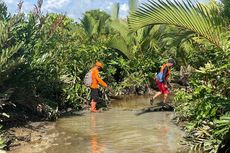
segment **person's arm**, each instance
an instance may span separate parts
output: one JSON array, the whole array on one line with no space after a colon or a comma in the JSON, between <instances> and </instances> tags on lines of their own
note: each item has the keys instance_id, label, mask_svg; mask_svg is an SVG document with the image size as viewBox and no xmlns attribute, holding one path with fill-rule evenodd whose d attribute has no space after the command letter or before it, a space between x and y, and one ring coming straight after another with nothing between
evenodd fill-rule
<instances>
[{"instance_id":1,"label":"person's arm","mask_svg":"<svg viewBox=\"0 0 230 153\"><path fill-rule=\"evenodd\" d=\"M169 84L168 79L167 81L166 76L168 72L168 67L166 66L163 71L163 75L162 78L165 85Z\"/></svg>"},{"instance_id":2,"label":"person's arm","mask_svg":"<svg viewBox=\"0 0 230 153\"><path fill-rule=\"evenodd\" d=\"M96 79L99 83L101 85L104 87L107 87L107 84L99 77L99 73L97 71L96 73Z\"/></svg>"},{"instance_id":3,"label":"person's arm","mask_svg":"<svg viewBox=\"0 0 230 153\"><path fill-rule=\"evenodd\" d=\"M168 72L169 68L168 67L165 67L164 71L163 69L163 81L166 88L169 88L167 87L171 88L172 87L170 83L167 79L166 76Z\"/></svg>"}]
</instances>

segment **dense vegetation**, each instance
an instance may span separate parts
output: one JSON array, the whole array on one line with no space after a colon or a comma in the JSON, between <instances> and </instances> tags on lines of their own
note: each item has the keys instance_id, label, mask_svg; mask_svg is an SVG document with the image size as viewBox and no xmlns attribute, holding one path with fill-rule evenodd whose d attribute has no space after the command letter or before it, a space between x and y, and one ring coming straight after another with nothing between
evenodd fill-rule
<instances>
[{"instance_id":1,"label":"dense vegetation","mask_svg":"<svg viewBox=\"0 0 230 153\"><path fill-rule=\"evenodd\" d=\"M185 121L188 123L186 127L187 133L187 138L193 147L194 150L200 150L207 152L215 152L218 150L222 152L229 147L230 107L230 70L229 25L229 8L218 5L216 1L212 1L207 5L189 2L184 3L159 1L159 2L150 1L149 3L140 7L141 8L132 14L129 21L130 27L134 30L145 26L162 24L173 25L179 32L178 36L180 39L176 40L178 49L180 48L184 48L180 50L185 56L184 60L193 67L193 71L189 70L187 72L189 76L189 88L178 90L175 97L175 106L178 117L178 122ZM223 4L230 5L226 0ZM221 145L220 144L223 139L225 139Z\"/></svg>"},{"instance_id":2,"label":"dense vegetation","mask_svg":"<svg viewBox=\"0 0 230 153\"><path fill-rule=\"evenodd\" d=\"M18 4L18 13L14 15L8 13L6 5L1 1L0 6L0 70L0 112L2 124L20 120L28 121L29 114L35 114L34 117L56 118L56 111L70 107L80 110L89 99L89 89L82 84L84 76L97 60L103 61L105 67L102 75L112 88L113 94L144 93L152 84L154 74L159 70L159 66L169 57L173 57L177 63L175 70L184 70L179 77L186 80L189 76L189 81L186 88L177 89L174 103L177 114L178 122L186 122L185 128L188 134L187 138L193 148L209 152L223 151L229 145L230 113L230 53L229 38L230 34L229 27L229 4L227 0L221 4L211 1L207 4L191 3L192 2L151 1L146 4L142 4L137 10L137 0L130 0L130 15L127 20L119 18L119 4L114 4L111 16L101 10L93 10L86 12L80 22L76 22L72 19L61 14L50 13L45 15L41 12L42 0L39 0L34 9L27 15L21 11L23 3ZM179 74L175 73L172 79L177 83Z\"/></svg>"}]
</instances>

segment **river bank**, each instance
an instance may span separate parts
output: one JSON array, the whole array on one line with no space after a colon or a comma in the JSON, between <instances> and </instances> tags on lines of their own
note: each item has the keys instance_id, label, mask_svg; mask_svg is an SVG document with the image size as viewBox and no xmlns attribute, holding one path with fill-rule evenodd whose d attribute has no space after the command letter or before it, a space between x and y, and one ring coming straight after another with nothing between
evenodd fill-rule
<instances>
[{"instance_id":1,"label":"river bank","mask_svg":"<svg viewBox=\"0 0 230 153\"><path fill-rule=\"evenodd\" d=\"M5 149L9 152L27 152L29 153L34 151L35 150L38 152L42 152L43 150L48 148L53 140L53 138L58 134L56 133L49 133L49 132L54 130L55 128L55 122L48 122L45 121L41 122L30 122L27 124L23 126L9 128L5 133L6 141L8 143Z\"/></svg>"}]
</instances>

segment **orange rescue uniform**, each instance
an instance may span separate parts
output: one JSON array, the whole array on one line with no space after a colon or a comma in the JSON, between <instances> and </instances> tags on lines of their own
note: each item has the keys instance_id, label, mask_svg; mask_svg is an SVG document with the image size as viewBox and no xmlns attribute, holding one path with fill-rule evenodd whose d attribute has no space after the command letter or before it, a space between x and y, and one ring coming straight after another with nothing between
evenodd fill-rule
<instances>
[{"instance_id":1,"label":"orange rescue uniform","mask_svg":"<svg viewBox=\"0 0 230 153\"><path fill-rule=\"evenodd\" d=\"M99 76L99 72L97 67L96 66L92 68L92 85L90 87L93 89L98 89L99 88L99 84L103 86L103 87L107 87L107 85Z\"/></svg>"}]
</instances>

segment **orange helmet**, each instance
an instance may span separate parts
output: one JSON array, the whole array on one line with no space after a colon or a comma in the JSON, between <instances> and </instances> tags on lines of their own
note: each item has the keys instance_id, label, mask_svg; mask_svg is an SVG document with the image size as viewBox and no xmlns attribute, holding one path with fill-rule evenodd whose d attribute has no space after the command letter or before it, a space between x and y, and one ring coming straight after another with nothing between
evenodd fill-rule
<instances>
[{"instance_id":1,"label":"orange helmet","mask_svg":"<svg viewBox=\"0 0 230 153\"><path fill-rule=\"evenodd\" d=\"M97 61L96 64L96 66L101 67L103 67L103 64L102 63Z\"/></svg>"}]
</instances>

